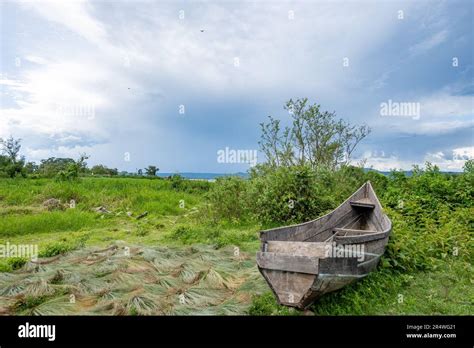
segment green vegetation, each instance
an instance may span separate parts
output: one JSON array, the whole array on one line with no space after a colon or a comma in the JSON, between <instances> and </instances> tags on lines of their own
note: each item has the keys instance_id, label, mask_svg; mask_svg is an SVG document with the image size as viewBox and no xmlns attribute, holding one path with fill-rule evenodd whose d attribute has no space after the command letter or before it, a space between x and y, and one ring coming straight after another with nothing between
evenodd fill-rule
<instances>
[{"instance_id":1,"label":"green vegetation","mask_svg":"<svg viewBox=\"0 0 474 348\"><path fill-rule=\"evenodd\" d=\"M474 247L473 170L472 161L467 161L464 173L453 175L441 173L438 168L428 163L425 170L416 167L411 177L399 172L394 172L387 178L373 172L364 173L361 169L351 168L346 183L356 179L360 181L355 187L367 179L371 179L378 193L381 201L393 223L393 230L385 253L376 272L362 280L333 293L324 296L311 306L311 310L318 315L418 314L472 314L474 303L473 253ZM250 313L268 315L287 314L286 310L277 304L270 292L263 296L255 298ZM335 192L344 192L346 186L341 182L331 189ZM334 173L333 178L343 174L346 168ZM338 197L334 204L342 202Z\"/></svg>"},{"instance_id":2,"label":"green vegetation","mask_svg":"<svg viewBox=\"0 0 474 348\"><path fill-rule=\"evenodd\" d=\"M427 163L424 169L415 167L411 175L395 171L388 176L347 164L358 142L370 133L369 128L352 126L302 99L288 102L286 108L292 115L293 125L281 131L279 122L270 117L270 124L262 124L262 150L267 156L267 162L251 169L249 180L233 177L218 178L215 182L185 180L178 174L166 179L156 177L157 167L151 166L132 177L114 177L118 171L99 164L88 170L85 154L79 160L52 158L41 161L39 167L18 157L21 142L12 138L0 141L5 155L0 156L0 245L34 244L38 246L40 262L16 256L0 258L0 314L102 314L125 315L162 314L214 314L301 315L301 311L279 306L256 268L254 256L259 246L259 230L314 219L334 209L367 180L371 181L393 226L389 242L377 270L367 277L336 292L325 295L310 307L311 313L321 315L410 314L469 314L473 312L474 287L472 252L474 248L474 160L466 161L463 174L441 173L437 167Z\"/></svg>"},{"instance_id":3,"label":"green vegetation","mask_svg":"<svg viewBox=\"0 0 474 348\"><path fill-rule=\"evenodd\" d=\"M31 163L25 168L25 160L23 157L19 158L19 153L21 146L21 139L15 139L11 137L7 139L0 138L0 149L3 154L0 157L0 177L8 177L12 178L17 177L25 177L27 172L27 168L31 168Z\"/></svg>"},{"instance_id":4,"label":"green vegetation","mask_svg":"<svg viewBox=\"0 0 474 348\"><path fill-rule=\"evenodd\" d=\"M260 146L267 159L267 164L272 167L290 167L307 165L314 169L325 168L334 170L349 163L352 154L359 142L367 136L371 130L367 125L352 125L341 119L337 119L335 112L322 111L319 104L310 104L307 98L294 100L290 99L284 106L285 111L291 116L292 125L282 128L279 121L270 116L269 122L260 124L261 128L261 135Z\"/></svg>"},{"instance_id":5,"label":"green vegetation","mask_svg":"<svg viewBox=\"0 0 474 348\"><path fill-rule=\"evenodd\" d=\"M181 224L196 224L200 210L206 210L203 194L208 188L208 183L194 182L187 182L178 188L173 188L171 181L162 179L142 180L130 178L97 178L88 177L73 181L60 181L48 179L0 179L0 243L38 243L40 249L54 242L66 242L76 246L75 240L83 238L85 245L102 245L120 239L153 244L164 238ZM57 206L46 206L45 202L52 199L59 201ZM140 219L136 218L147 211L147 217ZM71 209L71 200L74 204Z\"/></svg>"},{"instance_id":6,"label":"green vegetation","mask_svg":"<svg viewBox=\"0 0 474 348\"><path fill-rule=\"evenodd\" d=\"M315 173L299 168L281 169L268 177L258 167L249 180L222 178L213 183L185 180L181 178L145 180L130 178L84 178L65 182L52 179L0 179L0 244L38 244L40 258L64 255L57 261L41 267L48 271L66 269L75 270L78 266L67 261L94 248L105 248L116 243L147 249L169 250L168 262L173 262L174 253L199 244L210 245L205 252L198 248L197 255L212 259L216 254L215 265L221 262L217 256L225 249L228 256L235 246L244 254L248 270L241 275L241 281L248 284L240 289L239 301L229 303L228 313L248 313L254 315L300 315L300 311L279 306L256 270L253 256L259 245L258 230L271 226L314 218L334 208L365 180L372 181L387 212L393 222L393 231L385 254L377 271L362 280L321 298L310 308L316 315L413 314L472 314L473 299L472 256L473 245L472 164L467 161L465 173L448 176L429 164L425 170L417 168L411 177L397 171L388 176L352 167L344 167L332 173L322 171ZM57 279L50 284L39 284L47 291L26 295L15 302L8 296L0 295L0 308L3 304L10 313L99 313L104 308L102 313L135 314L159 313L156 307L160 292L156 289L136 299L127 298L123 290L112 305L96 308L84 299L76 306L88 305L83 308L70 305L64 287L48 293L49 287L57 288ZM21 268L30 269L33 265L25 259L11 257L0 261L0 271L9 272ZM1 287L4 291L11 288L24 289L23 280L2 276ZM189 313L225 313L207 300ZM58 199L62 206L49 210L42 203L52 198ZM291 197L297 213L285 214L285 205ZM308 201L304 203L318 210L317 214L297 202L302 194ZM261 192L261 201L255 200L254 192ZM301 182L306 182L308 187L301 192ZM206 294L190 292L190 296L201 296ZM75 209L69 206L71 199L75 201ZM169 314L179 309L169 306ZM148 313L146 303L154 304ZM258 204L271 206L256 209ZM279 211L279 200L285 201ZM147 216L137 219L146 210Z\"/></svg>"}]
</instances>

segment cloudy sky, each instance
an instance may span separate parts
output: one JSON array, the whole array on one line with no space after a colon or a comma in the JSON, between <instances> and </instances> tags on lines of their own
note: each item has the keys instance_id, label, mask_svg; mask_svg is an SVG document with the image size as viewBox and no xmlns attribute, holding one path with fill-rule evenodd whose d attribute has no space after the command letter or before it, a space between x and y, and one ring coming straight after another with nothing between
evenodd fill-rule
<instances>
[{"instance_id":1,"label":"cloudy sky","mask_svg":"<svg viewBox=\"0 0 474 348\"><path fill-rule=\"evenodd\" d=\"M282 108L289 98L306 97L351 123L370 125L372 132L359 147L354 160L367 159L367 165L382 170L393 168L410 169L412 165L431 161L445 170L460 170L465 160L474 156L474 87L473 30L474 6L472 1L205 1L62 1L53 2L27 1L1 1L0 6L1 17L0 78L0 137L12 136L23 139L22 153L30 162L49 157L77 157L84 152L90 155L89 164L101 163L131 172L150 164L157 164L162 172L234 172L247 170L248 164L218 163L217 152L222 149L258 149L259 125L269 114L287 123L291 117ZM419 106L417 114L381 114L381 104L389 103Z\"/></svg>"}]
</instances>

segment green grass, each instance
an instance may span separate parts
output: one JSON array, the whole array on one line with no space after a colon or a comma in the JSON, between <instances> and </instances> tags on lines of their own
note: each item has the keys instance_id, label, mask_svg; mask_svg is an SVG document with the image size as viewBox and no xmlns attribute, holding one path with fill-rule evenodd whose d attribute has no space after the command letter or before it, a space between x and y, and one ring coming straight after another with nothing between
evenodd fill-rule
<instances>
[{"instance_id":1,"label":"green grass","mask_svg":"<svg viewBox=\"0 0 474 348\"><path fill-rule=\"evenodd\" d=\"M61 182L48 179L0 179L0 206L4 208L13 206L30 207L40 207L42 202L50 198L56 198L67 204L71 199L75 200L79 209L86 209L102 205L111 210L121 210L130 209L141 212L145 210L158 214L165 215L171 213L176 214L180 212L179 200L184 200L186 206L193 206L203 200L199 195L171 190L170 182L163 180L132 179L126 178L91 178L87 177L78 181L68 182Z\"/></svg>"},{"instance_id":2,"label":"green grass","mask_svg":"<svg viewBox=\"0 0 474 348\"><path fill-rule=\"evenodd\" d=\"M136 315L153 313L204 314L300 315L300 311L277 305L274 297L256 270L254 256L259 247L258 230L268 227L248 220L221 221L212 213L205 195L208 186L199 183L187 182L177 185L167 180L126 178L96 178L88 177L72 182L60 182L49 179L0 179L0 244L38 244L40 258L61 255L61 260L45 268L52 281L29 284L26 274L12 271L29 267L26 259L12 257L0 259L1 289L22 292L20 299L0 296L0 310L3 306L15 314L80 313L95 314L99 313ZM310 309L317 315L420 314L472 314L474 310L472 255L473 245L472 224L473 208L467 204L456 206L448 205L442 198L436 201L436 207L428 198L432 193L390 188L379 197L393 223L393 230L387 250L377 271L362 280L319 299ZM169 264L176 272L167 273L158 285L147 285L141 293L134 293L134 287L141 286L141 275L129 277L127 271L116 274L118 286L112 293L88 293L75 305L70 304L59 277L53 271L64 269L79 273L89 287L105 291L103 276L111 276L105 268L122 265L122 261L117 258L112 265L80 266L69 262L74 255L81 255L92 248L102 248L112 245L126 243L157 253L163 265ZM229 279L228 273L239 272L239 294L222 289L205 293L200 286L184 293L192 307L181 306L164 295L168 291L179 291L188 278L196 274L196 269L209 275L201 280L204 287L222 286L222 277ZM65 204L73 198L77 208L48 211L42 203L49 198L59 199ZM217 274L201 268L201 263L181 267L179 261L204 259L219 270ZM247 255L245 260L235 261L222 254L226 250L233 252L236 246ZM193 257L186 256L190 248L202 244L208 245L203 250L199 249ZM100 301L100 296L117 299L108 303L108 307ZM95 212L93 208L104 206L111 214ZM146 210L149 214L140 220L135 218ZM404 207L397 207L400 196L404 201ZM148 266L146 259L139 259L139 263ZM94 306L90 305L90 295L94 297ZM218 299L222 301L209 308L208 304L216 303ZM231 300L222 302L226 295Z\"/></svg>"},{"instance_id":3,"label":"green grass","mask_svg":"<svg viewBox=\"0 0 474 348\"><path fill-rule=\"evenodd\" d=\"M182 225L177 227L169 233L165 235L164 239L165 243L177 245L181 244L190 245L198 243L202 243L214 245L217 247L222 247L228 245L232 245L237 246L243 250L250 251L256 251L260 243L256 229L256 227L251 225L243 226L228 226L225 228L221 226L203 225L193 225Z\"/></svg>"},{"instance_id":4,"label":"green grass","mask_svg":"<svg viewBox=\"0 0 474 348\"><path fill-rule=\"evenodd\" d=\"M460 261L453 258L448 260L435 271L425 272L417 272L410 274L394 274L385 270L379 270L372 273L364 279L335 292L327 294L315 302L309 309L316 315L472 315L474 308L474 287L473 266L469 263ZM250 309L250 314L257 315L290 315L301 312L292 312L283 306L279 306L271 293L267 293L255 298Z\"/></svg>"},{"instance_id":5,"label":"green grass","mask_svg":"<svg viewBox=\"0 0 474 348\"><path fill-rule=\"evenodd\" d=\"M155 246L161 244L182 246L199 243L222 247L228 245L234 245L253 252L258 246L258 225L240 225L216 224L207 217L208 209L205 203L204 193L207 186L199 182L187 182L174 189L171 182L159 179L97 178L86 177L74 182L61 182L50 179L0 179L0 244L37 244L41 256L49 256L83 247L93 246L104 247L116 241L124 241L133 244ZM48 211L42 203L51 198L59 199L64 206L63 210ZM9 271L13 269L8 259L0 259L0 270ZM105 207L111 214L98 213L92 210L100 206ZM72 199L76 200L76 208L70 209L67 204ZM137 221L136 217L146 211L147 216ZM133 213L128 217L127 212Z\"/></svg>"},{"instance_id":6,"label":"green grass","mask_svg":"<svg viewBox=\"0 0 474 348\"><path fill-rule=\"evenodd\" d=\"M46 233L61 231L66 232L79 230L83 228L104 225L104 221L100 219L97 215L92 213L78 210L71 209L63 212L56 211L48 212L44 212L36 214L13 214L8 216L4 216L0 221L0 238L23 235Z\"/></svg>"}]
</instances>

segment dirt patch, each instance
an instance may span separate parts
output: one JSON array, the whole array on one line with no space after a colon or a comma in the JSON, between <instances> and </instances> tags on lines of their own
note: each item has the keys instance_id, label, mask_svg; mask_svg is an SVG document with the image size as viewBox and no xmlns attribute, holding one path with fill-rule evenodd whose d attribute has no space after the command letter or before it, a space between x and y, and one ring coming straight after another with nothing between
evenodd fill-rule
<instances>
[{"instance_id":1,"label":"dirt patch","mask_svg":"<svg viewBox=\"0 0 474 348\"><path fill-rule=\"evenodd\" d=\"M50 198L50 199L45 200L42 204L44 208L50 211L55 210L63 210L64 208L64 206L59 199L54 198Z\"/></svg>"}]
</instances>

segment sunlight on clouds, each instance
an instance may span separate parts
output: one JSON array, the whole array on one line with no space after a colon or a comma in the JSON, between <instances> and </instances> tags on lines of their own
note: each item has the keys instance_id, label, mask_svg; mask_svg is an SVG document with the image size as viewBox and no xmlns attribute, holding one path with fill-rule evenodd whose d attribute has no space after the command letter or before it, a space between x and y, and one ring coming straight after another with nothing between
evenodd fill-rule
<instances>
[{"instance_id":1,"label":"sunlight on clouds","mask_svg":"<svg viewBox=\"0 0 474 348\"><path fill-rule=\"evenodd\" d=\"M282 103L290 97L307 96L313 101L327 104L348 121L355 123L367 122L379 135L400 133L431 135L449 133L473 126L472 113L473 96L457 95L452 90L431 86L416 96L421 105L421 117L419 121L390 119L390 126L371 110L370 94L380 93L382 100L390 98L396 73L407 79L412 79L411 72L392 69L400 62L383 53L388 45L414 54L436 49L454 35L452 27L439 24L444 12L444 5L435 6L437 15L425 17L426 5L422 3L376 2L355 3L319 2L248 2L241 4L214 1L185 5L168 2L140 1L139 5L128 1L94 2L74 0L70 1L27 1L19 3L18 22L24 18L33 18L35 25L10 54L21 59L21 66L16 67L9 76L1 76L2 99L0 123L0 136L13 135L37 141L29 145L28 153L37 158L55 153L61 148L66 151L95 142L120 148L125 140L133 147L143 139L153 139L153 146L162 152L143 149L142 158L167 156L165 149L174 140L165 137L183 133L183 129L170 122L170 110L191 99L200 105L186 105L187 110L203 108L208 102L223 114L202 116L202 126L194 132L227 132L214 124L217 117L234 122L228 129L240 129L242 133L251 134L267 112L274 113L265 104ZM382 152L369 158L377 169L388 169L392 166L409 167L413 164ZM423 19L420 43L398 42L393 37L412 33L419 19ZM226 105L242 105L242 117L238 120L223 111ZM132 127L136 132L143 131L140 138L116 139L116 133L133 134ZM401 21L396 18L401 4L410 21ZM370 65L371 60L384 63L378 70ZM344 68L341 60L346 57L351 64ZM208 141L201 150L216 147ZM351 105L366 105L358 110L352 110ZM89 153L96 151L98 145L90 145ZM2 40L17 30L12 27ZM184 18L178 18L183 8Z\"/></svg>"},{"instance_id":2,"label":"sunlight on clouds","mask_svg":"<svg viewBox=\"0 0 474 348\"><path fill-rule=\"evenodd\" d=\"M94 148L89 146L76 146L72 147L60 146L59 147L50 149L38 149L26 148L24 152L25 152L26 157L30 160L38 162L43 159L51 157L66 158L78 159L79 155L84 153L89 154L93 153Z\"/></svg>"},{"instance_id":3,"label":"sunlight on clouds","mask_svg":"<svg viewBox=\"0 0 474 348\"><path fill-rule=\"evenodd\" d=\"M451 95L445 92L443 92L428 97L421 100L421 110L422 114L431 117L443 117L466 116L474 116L474 95Z\"/></svg>"},{"instance_id":4,"label":"sunlight on clouds","mask_svg":"<svg viewBox=\"0 0 474 348\"><path fill-rule=\"evenodd\" d=\"M446 41L448 37L448 31L446 30L442 30L430 36L424 40L411 47L410 48L410 52L413 54L423 54Z\"/></svg>"},{"instance_id":5,"label":"sunlight on clouds","mask_svg":"<svg viewBox=\"0 0 474 348\"><path fill-rule=\"evenodd\" d=\"M28 55L23 58L28 61L33 63L42 65L47 64L48 64L49 61L46 59L42 57L32 55Z\"/></svg>"},{"instance_id":6,"label":"sunlight on clouds","mask_svg":"<svg viewBox=\"0 0 474 348\"><path fill-rule=\"evenodd\" d=\"M70 131L86 131L102 133L96 122L91 122L90 114L80 113L84 106L91 106L96 110L107 107L110 101L94 87L95 80L102 76L101 70L93 71L89 66L73 63L61 63L59 64L52 64L33 70L29 70L24 73L22 80L1 80L0 82L8 86L11 93L16 95L15 102L19 108L2 109L3 119L7 120L7 127L2 129L0 136L5 136L10 133L8 125L12 124L16 128L21 128L47 134Z\"/></svg>"},{"instance_id":7,"label":"sunlight on clouds","mask_svg":"<svg viewBox=\"0 0 474 348\"><path fill-rule=\"evenodd\" d=\"M448 156L442 152L434 153L429 153L425 156L425 160L430 162L445 170L462 171L465 161L470 159L474 159L474 146L469 147L465 147L453 149L450 156Z\"/></svg>"},{"instance_id":8,"label":"sunlight on clouds","mask_svg":"<svg viewBox=\"0 0 474 348\"><path fill-rule=\"evenodd\" d=\"M85 0L58 0L54 1L31 1L19 2L24 9L34 10L47 20L53 22L57 23L76 33L87 40L99 45L106 39L106 32L102 24L90 15L93 9L92 4Z\"/></svg>"},{"instance_id":9,"label":"sunlight on clouds","mask_svg":"<svg viewBox=\"0 0 474 348\"><path fill-rule=\"evenodd\" d=\"M417 164L424 168L426 162L429 162L445 170L452 171L462 171L465 161L470 159L474 159L474 146L466 147L452 149L450 152L450 157L447 153L440 151L433 153L428 152L418 161L406 161L393 154L389 155L385 155L383 152L365 152L363 156L366 160L366 167L372 167L377 170L388 171L395 169L400 170L400 169L407 170L411 169L413 165Z\"/></svg>"}]
</instances>

